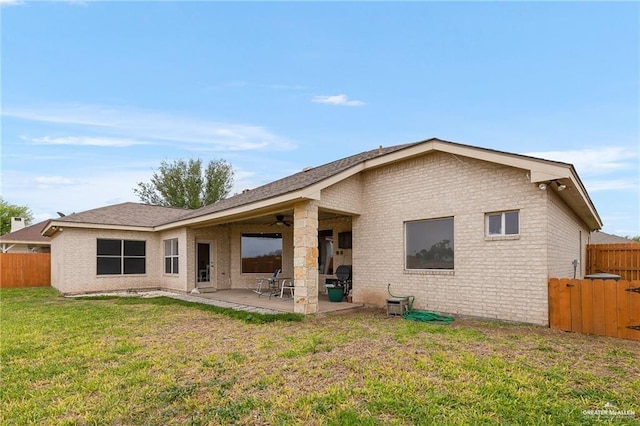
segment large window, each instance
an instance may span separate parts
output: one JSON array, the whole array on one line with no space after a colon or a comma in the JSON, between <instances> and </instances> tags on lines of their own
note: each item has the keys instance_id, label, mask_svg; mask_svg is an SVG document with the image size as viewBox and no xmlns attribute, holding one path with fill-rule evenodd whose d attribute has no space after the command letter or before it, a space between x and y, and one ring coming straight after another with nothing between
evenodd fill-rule
<instances>
[{"instance_id":1,"label":"large window","mask_svg":"<svg viewBox=\"0 0 640 426\"><path fill-rule=\"evenodd\" d=\"M453 218L436 219L407 222L405 224L405 241L406 269L414 270L435 269L445 269L449 270L454 268L454 229Z\"/></svg>"},{"instance_id":2,"label":"large window","mask_svg":"<svg viewBox=\"0 0 640 426\"><path fill-rule=\"evenodd\" d=\"M104 275L135 274L145 274L145 265L146 245L145 241L106 239L97 239L97 275Z\"/></svg>"},{"instance_id":3,"label":"large window","mask_svg":"<svg viewBox=\"0 0 640 426\"><path fill-rule=\"evenodd\" d=\"M499 212L486 214L486 235L490 237L493 236L519 235L519 211L510 211L508 212Z\"/></svg>"},{"instance_id":4,"label":"large window","mask_svg":"<svg viewBox=\"0 0 640 426\"><path fill-rule=\"evenodd\" d=\"M282 269L282 235L279 233L263 233L258 234L242 234L241 241L242 273L272 273L277 269Z\"/></svg>"},{"instance_id":5,"label":"large window","mask_svg":"<svg viewBox=\"0 0 640 426\"><path fill-rule=\"evenodd\" d=\"M178 238L174 239L164 240L164 255L165 265L164 270L165 274L178 274L178 266L179 262L178 251Z\"/></svg>"}]
</instances>

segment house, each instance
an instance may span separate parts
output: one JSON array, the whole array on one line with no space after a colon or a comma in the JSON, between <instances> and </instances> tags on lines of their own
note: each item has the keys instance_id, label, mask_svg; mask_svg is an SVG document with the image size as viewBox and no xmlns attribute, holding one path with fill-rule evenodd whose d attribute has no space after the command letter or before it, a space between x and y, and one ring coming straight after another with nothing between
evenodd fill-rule
<instances>
[{"instance_id":1,"label":"house","mask_svg":"<svg viewBox=\"0 0 640 426\"><path fill-rule=\"evenodd\" d=\"M599 231L593 231L589 243L592 244L639 244L639 242L625 237L620 236Z\"/></svg>"},{"instance_id":2,"label":"house","mask_svg":"<svg viewBox=\"0 0 640 426\"><path fill-rule=\"evenodd\" d=\"M3 253L50 253L50 237L42 235L43 230L49 221L43 221L33 225L26 226L23 218L17 218L11 218L11 232L4 235L0 236L0 251Z\"/></svg>"},{"instance_id":3,"label":"house","mask_svg":"<svg viewBox=\"0 0 640 426\"><path fill-rule=\"evenodd\" d=\"M457 314L548 325L548 277L573 277L575 260L584 266L585 248L591 232L601 228L602 222L573 165L435 139L375 149L303 171L196 210L187 210L129 203L104 207L51 220L44 231L52 243L52 285L64 294L131 289L158 288L179 292L253 288L257 278L282 268L282 275L295 279L294 311L302 313L318 312L318 292L339 265L352 265L353 302L382 306L386 303L388 282L395 294L416 296L415 308Z\"/></svg>"}]
</instances>

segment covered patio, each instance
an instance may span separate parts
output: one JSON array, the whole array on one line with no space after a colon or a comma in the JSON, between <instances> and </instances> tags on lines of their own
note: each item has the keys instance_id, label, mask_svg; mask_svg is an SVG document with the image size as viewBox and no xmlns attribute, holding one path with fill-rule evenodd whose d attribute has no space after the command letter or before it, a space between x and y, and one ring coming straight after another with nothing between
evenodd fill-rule
<instances>
[{"instance_id":1,"label":"covered patio","mask_svg":"<svg viewBox=\"0 0 640 426\"><path fill-rule=\"evenodd\" d=\"M277 311L285 313L290 313L294 312L294 298L288 297L269 297L269 295L264 295L260 296L250 289L228 289L209 293L191 294L192 296L209 300L213 300L230 303ZM362 307L362 304L344 302L330 302L326 294L321 293L318 297L318 313L326 313L347 310Z\"/></svg>"}]
</instances>

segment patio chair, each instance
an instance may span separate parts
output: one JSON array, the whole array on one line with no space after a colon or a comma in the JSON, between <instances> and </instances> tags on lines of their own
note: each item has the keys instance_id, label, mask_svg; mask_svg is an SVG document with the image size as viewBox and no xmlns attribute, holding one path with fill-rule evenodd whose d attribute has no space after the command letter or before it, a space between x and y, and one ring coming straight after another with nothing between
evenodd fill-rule
<instances>
[{"instance_id":1,"label":"patio chair","mask_svg":"<svg viewBox=\"0 0 640 426\"><path fill-rule=\"evenodd\" d=\"M352 265L341 265L336 269L337 285L344 287L345 294L347 294L351 288L352 282Z\"/></svg>"},{"instance_id":2,"label":"patio chair","mask_svg":"<svg viewBox=\"0 0 640 426\"><path fill-rule=\"evenodd\" d=\"M280 298L283 298L284 292L285 290L289 290L290 294L290 297L293 298L295 288L293 279L284 279L282 282L280 290Z\"/></svg>"},{"instance_id":3,"label":"patio chair","mask_svg":"<svg viewBox=\"0 0 640 426\"><path fill-rule=\"evenodd\" d=\"M271 295L277 291L277 287L278 277L282 269L277 269L271 277L261 277L257 278L257 284L255 292L260 296L266 292L269 292Z\"/></svg>"}]
</instances>

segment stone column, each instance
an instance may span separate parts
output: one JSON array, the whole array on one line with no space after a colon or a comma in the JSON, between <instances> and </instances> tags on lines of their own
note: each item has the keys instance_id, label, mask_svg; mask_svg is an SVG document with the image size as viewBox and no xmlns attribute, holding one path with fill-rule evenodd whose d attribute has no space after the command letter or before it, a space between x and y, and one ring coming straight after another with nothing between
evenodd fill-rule
<instances>
[{"instance_id":1,"label":"stone column","mask_svg":"<svg viewBox=\"0 0 640 426\"><path fill-rule=\"evenodd\" d=\"M303 201L294 204L294 277L295 283L294 312L305 314L318 313L318 207L315 201Z\"/></svg>"}]
</instances>

